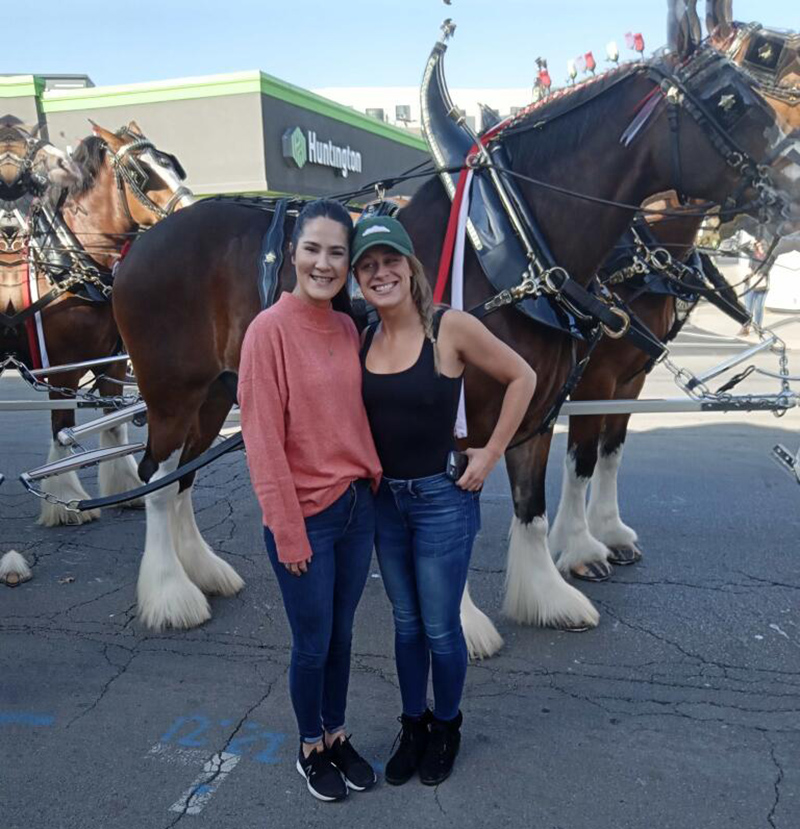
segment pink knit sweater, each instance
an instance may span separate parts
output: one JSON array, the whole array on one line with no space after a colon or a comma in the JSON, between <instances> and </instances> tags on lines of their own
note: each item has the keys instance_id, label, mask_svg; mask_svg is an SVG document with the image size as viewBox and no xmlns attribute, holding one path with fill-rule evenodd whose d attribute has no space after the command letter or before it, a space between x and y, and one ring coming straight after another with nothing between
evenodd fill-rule
<instances>
[{"instance_id":1,"label":"pink knit sweater","mask_svg":"<svg viewBox=\"0 0 800 829\"><path fill-rule=\"evenodd\" d=\"M282 293L277 303L257 316L246 332L241 355L238 392L242 428L252 483L262 510L264 522L274 535L280 561L290 563L304 560L312 556L303 518L321 512L339 498L354 479L371 478L376 487L382 473L362 401L358 335L352 320L344 314L312 305L289 293Z\"/></svg>"}]
</instances>

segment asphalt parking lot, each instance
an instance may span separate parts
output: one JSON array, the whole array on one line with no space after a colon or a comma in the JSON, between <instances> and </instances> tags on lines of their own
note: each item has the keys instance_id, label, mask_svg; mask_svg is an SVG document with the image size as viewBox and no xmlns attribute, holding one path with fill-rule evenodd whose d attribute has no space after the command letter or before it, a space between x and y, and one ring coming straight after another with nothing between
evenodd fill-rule
<instances>
[{"instance_id":1,"label":"asphalt parking lot","mask_svg":"<svg viewBox=\"0 0 800 829\"><path fill-rule=\"evenodd\" d=\"M343 825L358 827L504 826L549 829L797 828L800 824L800 631L798 557L800 490L767 457L774 442L797 450L799 417L729 415L707 423L696 417L647 416L630 436L620 485L623 518L638 530L646 558L636 567L617 569L611 583L581 586L601 611L601 626L583 635L520 627L499 616L511 499L502 469L493 474L482 497L483 525L469 573L473 597L497 624L507 644L496 658L470 666L465 697L462 752L453 778L436 788L385 785L332 806L313 801L293 766L297 748L286 680L290 640L277 589L262 547L258 513L241 453L227 456L201 474L196 490L198 523L206 538L244 577L247 588L234 599L212 599L213 620L193 631L153 634L135 619L135 580L144 538L144 512L111 510L95 523L52 530L34 525L38 507L14 480L20 471L44 461L48 431L45 414L3 415L0 552L16 547L34 564L34 580L13 590L0 587L0 825L4 829L165 829L169 827L301 827ZM389 608L376 567L372 570L356 622L349 722L355 745L381 768L396 732L399 707ZM548 486L552 519L558 495L565 436L557 434ZM23 396L17 380L2 379L0 398ZM687 350L689 361L725 356L712 345L699 356Z\"/></svg>"}]
</instances>

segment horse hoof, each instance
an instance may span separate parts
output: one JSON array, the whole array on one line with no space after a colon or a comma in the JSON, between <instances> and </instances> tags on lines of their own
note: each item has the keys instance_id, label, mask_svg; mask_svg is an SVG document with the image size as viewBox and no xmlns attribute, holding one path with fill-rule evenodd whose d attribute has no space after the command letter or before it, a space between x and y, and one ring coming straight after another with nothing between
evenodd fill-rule
<instances>
[{"instance_id":1,"label":"horse hoof","mask_svg":"<svg viewBox=\"0 0 800 829\"><path fill-rule=\"evenodd\" d=\"M627 566L635 564L641 560L643 554L641 550L635 546L629 547L615 547L611 548L611 554L607 560L612 564L620 566Z\"/></svg>"},{"instance_id":2,"label":"horse hoof","mask_svg":"<svg viewBox=\"0 0 800 829\"><path fill-rule=\"evenodd\" d=\"M21 575L17 573L10 573L4 577L0 577L0 582L11 588L16 587L32 579L32 575Z\"/></svg>"},{"instance_id":3,"label":"horse hoof","mask_svg":"<svg viewBox=\"0 0 800 829\"><path fill-rule=\"evenodd\" d=\"M597 561L584 564L585 570L584 572L574 569L569 570L573 578L581 580L594 583L604 582L610 579L613 569L609 563Z\"/></svg>"},{"instance_id":4,"label":"horse hoof","mask_svg":"<svg viewBox=\"0 0 800 829\"><path fill-rule=\"evenodd\" d=\"M560 625L551 625L551 629L561 632L574 633L581 633L592 629L593 626L581 623L571 625L566 624Z\"/></svg>"}]
</instances>

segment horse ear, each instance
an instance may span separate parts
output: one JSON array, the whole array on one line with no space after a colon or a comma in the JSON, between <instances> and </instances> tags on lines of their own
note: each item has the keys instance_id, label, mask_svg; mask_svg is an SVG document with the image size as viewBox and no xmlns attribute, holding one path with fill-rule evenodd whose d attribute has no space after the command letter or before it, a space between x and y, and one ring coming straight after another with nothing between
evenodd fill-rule
<instances>
[{"instance_id":1,"label":"horse ear","mask_svg":"<svg viewBox=\"0 0 800 829\"><path fill-rule=\"evenodd\" d=\"M688 59L694 52L699 44L702 37L700 22L696 10L696 0L668 0L668 19L667 23L669 48L682 60Z\"/></svg>"},{"instance_id":2,"label":"horse ear","mask_svg":"<svg viewBox=\"0 0 800 829\"><path fill-rule=\"evenodd\" d=\"M733 24L732 0L706 0L706 24L708 36L726 40L732 32Z\"/></svg>"},{"instance_id":3,"label":"horse ear","mask_svg":"<svg viewBox=\"0 0 800 829\"><path fill-rule=\"evenodd\" d=\"M144 138L144 134L136 122L132 120L128 125L128 130L137 135Z\"/></svg>"},{"instance_id":4,"label":"horse ear","mask_svg":"<svg viewBox=\"0 0 800 829\"><path fill-rule=\"evenodd\" d=\"M123 142L118 136L100 126L90 119L88 119L92 126L92 130L93 134L101 139L115 151L119 149L122 146Z\"/></svg>"}]
</instances>

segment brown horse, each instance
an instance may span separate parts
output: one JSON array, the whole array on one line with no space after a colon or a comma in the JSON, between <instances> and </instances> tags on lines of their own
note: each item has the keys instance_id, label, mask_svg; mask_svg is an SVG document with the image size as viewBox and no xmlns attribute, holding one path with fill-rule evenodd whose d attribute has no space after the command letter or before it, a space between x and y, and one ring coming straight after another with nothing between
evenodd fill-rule
<instances>
[{"instance_id":1,"label":"brown horse","mask_svg":"<svg viewBox=\"0 0 800 829\"><path fill-rule=\"evenodd\" d=\"M137 243L118 269L113 308L148 408L148 446L139 470L142 479L156 480L202 453L214 441L232 403L230 380L237 370L243 333L260 308L255 276L261 241L270 223L269 215L229 200L199 204L160 223ZM560 99L561 116L534 134L529 130L551 103L533 112L506 141L516 172L598 197L633 205L672 186L671 133L665 109L656 111L646 130L627 148L618 139L639 103L661 86L645 65L624 69ZM210 611L203 592L233 593L242 583L229 567L212 553L196 528L191 505L192 475L147 497L147 532L138 585L139 616L148 627L189 627L208 619ZM598 615L585 597L562 580L547 551L544 476L551 435L525 441L506 456L515 509L510 548L506 610L515 620L548 624L595 625ZM565 195L544 195L529 183L520 186L558 261L585 285L630 221L633 211L577 201ZM540 328L512 310L502 310L487 318L487 325L535 366L541 380L521 435L536 430L569 371L571 348L568 338ZM684 113L680 139L687 196L720 202L739 189L750 199L756 193L725 160L704 128ZM435 274L447 222L449 202L437 180L422 186L401 215L430 274ZM742 74L720 59L719 72L753 105L729 133L755 160L762 159L769 149L763 132L775 122ZM466 376L467 408L472 446L486 441L500 409L500 389L472 370ZM465 268L465 301L476 306L493 293L471 254ZM671 64L661 64L667 75L679 61L691 69L694 44L687 41ZM279 291L291 287L292 275L284 266ZM706 66L719 56L706 48L698 58ZM693 87L693 94L706 94L707 73Z\"/></svg>"},{"instance_id":2,"label":"brown horse","mask_svg":"<svg viewBox=\"0 0 800 829\"><path fill-rule=\"evenodd\" d=\"M653 90L646 80L631 75L611 90L563 112L563 97L555 103L556 114L551 113L552 102L535 107L528 116L529 132L518 122L506 144L516 172L574 191L627 204L640 204L645 198L676 187L668 108L657 112L627 149L620 144L621 113L634 113ZM544 484L551 434L532 438L506 455L515 513L512 524L506 580L505 613L520 622L574 626L597 624L597 615L586 599L563 580L553 564L548 550ZM565 194L547 193L522 179L520 187L556 259L576 279L586 284L608 251L609 239L626 226L630 213L603 205L587 204ZM487 325L531 362L541 379L523 435L532 435L553 401L570 368L570 340L534 325L509 309L486 318ZM714 143L693 119L681 113L680 140L683 191L686 196L721 203L742 188L713 147ZM432 229L445 226L449 205L440 188L432 183L421 189L401 215L427 267L434 272L441 252L442 235ZM501 396L488 380L467 371L466 384L470 445L479 445L489 437ZM773 144L762 141L765 133L774 134L775 144L781 140L774 111L753 93L751 115L759 110L762 124L743 117L726 131L760 160L767 157ZM474 260L465 271L465 306L478 305L491 291ZM711 90L694 89L696 95L713 94L717 84L743 82L743 75L721 60L718 72L704 74ZM694 62L709 59L708 46L692 58L698 44L688 37L674 46L688 74ZM487 628L485 642L480 634L471 638L466 624L465 629L472 654L486 655L497 647L498 638ZM602 169L593 162L602 157ZM468 608L461 605L466 621Z\"/></svg>"},{"instance_id":3,"label":"brown horse","mask_svg":"<svg viewBox=\"0 0 800 829\"><path fill-rule=\"evenodd\" d=\"M622 521L619 509L617 481L630 414L571 417L560 504L548 541L562 573L585 573L588 564L598 581L612 573L608 563L631 564L640 558L637 533ZM800 62L798 58L799 34L765 30L758 24L735 24L730 18L730 9L723 8L709 13L708 24L713 42L739 65L758 74L766 103L771 107L784 134L793 135L800 126ZM636 399L640 394L646 378L647 356L622 340L605 340L599 345L571 399L575 400ZM623 285L618 291L624 300L638 294L631 308L656 336L663 340L673 326L676 314L674 297L629 291ZM651 226L655 235L678 259L684 257L693 244L700 222L696 217L675 221L657 221ZM757 62L754 70L747 56L766 61L775 68L769 84ZM775 162L779 179L787 164L786 158ZM796 141L788 143L786 149L797 152ZM680 207L675 199L664 206L674 209ZM585 494L591 480L588 508ZM797 186L791 191L797 200Z\"/></svg>"},{"instance_id":4,"label":"brown horse","mask_svg":"<svg viewBox=\"0 0 800 829\"><path fill-rule=\"evenodd\" d=\"M158 150L144 135L134 121L114 134L94 124L92 135L82 141L72 156L83 177L69 188L59 215L42 221L49 234L42 244L44 260L49 250L57 251L55 267L48 261L37 273L40 296L49 291L48 272L58 270L66 255L65 275L72 275L84 268L95 269L110 283L111 271L126 241L172 212L192 203L193 198L181 181L183 173L175 158ZM119 350L120 340L109 301L101 295L91 301L78 294L76 286L45 307L41 313L41 327L49 366L109 357ZM126 457L101 464L98 475L101 494L124 492L140 484L132 458ZM98 510L78 514L43 499L39 523L49 526L86 522L99 516ZM66 501L88 497L74 472L43 481L44 491ZM75 410L57 410L51 414L52 438L48 461L55 461L71 454L55 440L59 430L75 425ZM97 388L102 395L119 395L125 364L104 368ZM64 393L50 392L52 400L73 396L84 372L57 373L48 379ZM127 426L123 425L100 433L101 448L127 443ZM3 343L7 352L12 349L27 363L32 357L22 330L16 328L16 341ZM74 248L74 258L65 252Z\"/></svg>"}]
</instances>

